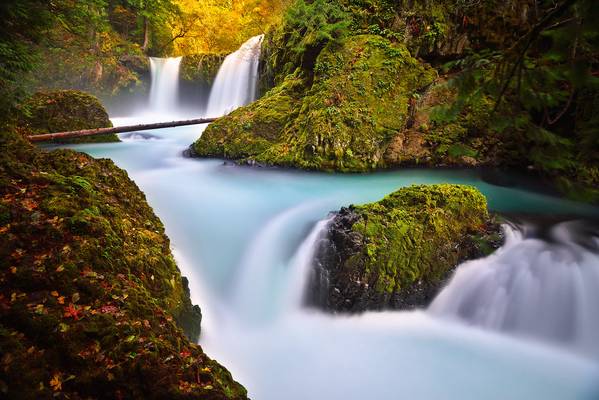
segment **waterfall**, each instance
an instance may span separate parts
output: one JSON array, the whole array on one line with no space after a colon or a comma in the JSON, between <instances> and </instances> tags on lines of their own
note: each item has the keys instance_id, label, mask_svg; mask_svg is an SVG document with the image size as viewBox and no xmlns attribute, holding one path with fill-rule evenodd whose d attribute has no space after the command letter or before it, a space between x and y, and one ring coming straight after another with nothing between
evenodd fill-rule
<instances>
[{"instance_id":1,"label":"waterfall","mask_svg":"<svg viewBox=\"0 0 599 400\"><path fill-rule=\"evenodd\" d=\"M304 299L306 295L306 288L309 278L317 266L315 264L315 255L326 234L326 229L333 217L322 220L316 223L314 227L300 246L292 259L289 284L287 305L290 309L300 307L304 303Z\"/></svg>"},{"instance_id":2,"label":"waterfall","mask_svg":"<svg viewBox=\"0 0 599 400\"><path fill-rule=\"evenodd\" d=\"M263 35L259 35L251 38L247 41L236 51L226 57L218 72L212 87L209 98L206 115L208 117L216 117L224 115L239 107L247 104L251 102L255 99L258 73L258 66Z\"/></svg>"},{"instance_id":3,"label":"waterfall","mask_svg":"<svg viewBox=\"0 0 599 400\"><path fill-rule=\"evenodd\" d=\"M437 316L446 317L477 326L561 343L588 355L599 356L599 342L597 338L599 330L599 315L596 310L599 303L599 255L586 246L579 245L573 238L572 226L562 223L551 229L551 241L528 237L511 227L505 226L506 244L489 257L464 263L457 270L447 287L443 289L430 306L429 312Z\"/></svg>"},{"instance_id":4,"label":"waterfall","mask_svg":"<svg viewBox=\"0 0 599 400\"><path fill-rule=\"evenodd\" d=\"M150 57L151 77L151 84L149 104L152 112L167 113L171 113L176 111L178 107L179 71L182 57L170 58L160 58Z\"/></svg>"},{"instance_id":5,"label":"waterfall","mask_svg":"<svg viewBox=\"0 0 599 400\"><path fill-rule=\"evenodd\" d=\"M304 288L314 255L315 245L328 220L321 221L312 226L302 226L302 221L317 219L323 207L329 201L317 200L302 203L296 206L286 209L272 217L257 233L249 245L242 259L232 297L232 305L245 318L256 320L264 320L276 318L286 311L294 310L300 307ZM306 228L312 228L306 238Z\"/></svg>"}]
</instances>

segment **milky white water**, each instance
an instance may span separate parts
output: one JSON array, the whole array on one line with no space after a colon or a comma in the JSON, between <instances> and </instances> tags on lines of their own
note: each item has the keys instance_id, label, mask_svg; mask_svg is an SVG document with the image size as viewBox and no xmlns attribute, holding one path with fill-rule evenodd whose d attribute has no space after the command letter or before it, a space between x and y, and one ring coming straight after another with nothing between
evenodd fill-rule
<instances>
[{"instance_id":1,"label":"milky white water","mask_svg":"<svg viewBox=\"0 0 599 400\"><path fill-rule=\"evenodd\" d=\"M255 99L256 91L256 85L261 44L264 35L260 35L251 38L242 45L239 50L227 56L220 68L214 82L211 90L206 113L206 117L212 117L224 115L238 107L247 104Z\"/></svg>"},{"instance_id":2,"label":"milky white water","mask_svg":"<svg viewBox=\"0 0 599 400\"><path fill-rule=\"evenodd\" d=\"M204 316L200 342L208 354L226 366L255 399L591 399L599 398L599 358L595 357L598 342L588 335L595 325L569 318L567 313L585 310L597 315L599 307L591 294L599 291L592 278L597 257L566 239L555 245L515 235L497 255L459 267L456 276L429 311L403 312L371 312L358 316L332 316L301 307L301 299L314 250L328 213L348 204L374 201L399 188L410 184L451 182L475 185L487 196L491 209L502 212L564 213L597 216L597 210L591 207L522 190L489 185L471 171L406 170L365 175L341 175L244 168L214 160L183 159L181 152L200 136L203 126L156 130L123 136L124 142L75 146L96 157L109 157L125 170L146 194L149 202L166 226L180 269L188 277L193 301L201 305ZM554 311L558 322L585 332L578 347L578 336L553 338L554 322L545 319L544 310ZM571 294L584 288L580 303L557 301L550 293L560 292L560 276ZM527 320L514 325L503 323L511 306L524 309ZM535 294L525 289L537 285ZM536 283L532 276L539 276L542 283ZM529 329L538 322L539 330ZM567 251L554 246L568 246Z\"/></svg>"},{"instance_id":3,"label":"milky white water","mask_svg":"<svg viewBox=\"0 0 599 400\"><path fill-rule=\"evenodd\" d=\"M178 106L178 102L179 70L182 57L170 58L160 58L150 57L151 79L149 102L149 112L156 113L162 114L167 113L176 113Z\"/></svg>"},{"instance_id":4,"label":"milky white water","mask_svg":"<svg viewBox=\"0 0 599 400\"><path fill-rule=\"evenodd\" d=\"M569 347L573 350L599 359L599 255L575 242L570 233L573 228L562 222L551 230L553 242L549 243L534 237L523 237L523 233L506 225L506 244L491 256L484 259L471 261L462 265L446 288L439 294L430 307L431 313L441 317L448 317L477 326L556 342Z\"/></svg>"}]
</instances>

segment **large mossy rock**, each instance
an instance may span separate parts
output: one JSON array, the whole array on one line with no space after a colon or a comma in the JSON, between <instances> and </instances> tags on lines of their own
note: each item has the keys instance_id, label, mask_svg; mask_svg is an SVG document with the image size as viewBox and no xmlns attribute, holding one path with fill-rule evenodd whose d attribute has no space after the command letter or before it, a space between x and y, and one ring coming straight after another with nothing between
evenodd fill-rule
<instances>
[{"instance_id":1,"label":"large mossy rock","mask_svg":"<svg viewBox=\"0 0 599 400\"><path fill-rule=\"evenodd\" d=\"M300 107L304 84L302 80L291 75L283 84L274 88L258 101L234 111L225 118L221 118L209 125L201 136L190 148L192 155L204 157L216 157L243 160L259 155L267 151L272 147L283 142L283 133L288 122L297 116Z\"/></svg>"},{"instance_id":2,"label":"large mossy rock","mask_svg":"<svg viewBox=\"0 0 599 400\"><path fill-rule=\"evenodd\" d=\"M246 390L233 380L229 372L204 354L197 342L201 317L199 308L191 303L186 281L181 275L173 259L163 226L147 203L144 195L122 170L106 159L96 160L86 155L68 150L41 152L16 134L3 132L0 136L0 248L0 393L7 398L99 398L246 399Z\"/></svg>"},{"instance_id":3,"label":"large mossy rock","mask_svg":"<svg viewBox=\"0 0 599 400\"><path fill-rule=\"evenodd\" d=\"M208 126L199 140L192 147L197 155L218 157L319 170L365 171L384 166L383 151L391 139L407 125L413 96L435 81L436 72L428 66L411 57L406 48L374 35L361 35L348 38L342 43L331 43L317 56L312 83L292 74L262 98L249 106L238 110Z\"/></svg>"},{"instance_id":4,"label":"large mossy rock","mask_svg":"<svg viewBox=\"0 0 599 400\"><path fill-rule=\"evenodd\" d=\"M59 90L55 91L38 92L31 97L21 106L23 112L19 120L20 127L31 134L40 134L89 129L112 127L112 124L105 109L97 98L87 93L74 90ZM113 142L119 141L117 134L88 136L80 138L60 140L61 143Z\"/></svg>"},{"instance_id":5,"label":"large mossy rock","mask_svg":"<svg viewBox=\"0 0 599 400\"><path fill-rule=\"evenodd\" d=\"M486 254L499 245L500 238L498 226L489 215L485 197L475 188L461 185L442 184L426 186L413 186L401 189L374 203L341 209L333 218L317 251L314 271L310 280L308 298L310 303L330 311L355 312L373 309L403 309L427 305L453 270L461 261Z\"/></svg>"},{"instance_id":6,"label":"large mossy rock","mask_svg":"<svg viewBox=\"0 0 599 400\"><path fill-rule=\"evenodd\" d=\"M474 49L495 48L514 41L531 26L534 2L457 2L445 0L388 2L375 0L366 2L317 0L312 2L295 0L280 23L268 31L263 42L260 85L262 89L274 88L254 104L226 116L206 129L203 135L192 147L196 155L229 158L245 163L287 166L308 169L354 172L408 165L501 165L504 161L521 160L520 154L512 154L510 145L502 147L502 140L509 142L511 138L491 138L490 143L482 143L487 132L479 128L490 110L483 100L476 110L466 110L462 119L451 126L435 126L430 115L435 107L451 104L455 99L455 93L439 90L431 90L444 61L461 57ZM290 79L302 82L303 87L295 87L293 100L275 104L278 95L285 92ZM278 121L265 131L261 121Z\"/></svg>"}]
</instances>

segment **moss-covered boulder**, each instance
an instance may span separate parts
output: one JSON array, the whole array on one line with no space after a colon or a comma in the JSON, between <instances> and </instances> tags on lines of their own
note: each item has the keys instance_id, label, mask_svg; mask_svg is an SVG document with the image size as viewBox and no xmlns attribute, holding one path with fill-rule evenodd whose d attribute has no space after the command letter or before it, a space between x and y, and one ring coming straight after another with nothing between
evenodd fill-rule
<instances>
[{"instance_id":1,"label":"moss-covered boulder","mask_svg":"<svg viewBox=\"0 0 599 400\"><path fill-rule=\"evenodd\" d=\"M383 151L393 137L404 128L408 121L413 96L431 84L437 75L433 69L411 57L408 51L402 46L376 35L352 36L342 43L329 43L317 57L312 82L291 75L254 104L238 110L209 126L193 147L197 155L208 155L275 165L293 166L307 169L353 171L365 171L384 166ZM302 93L302 88L310 87Z\"/></svg>"},{"instance_id":2,"label":"moss-covered boulder","mask_svg":"<svg viewBox=\"0 0 599 400\"><path fill-rule=\"evenodd\" d=\"M221 118L208 126L201 136L190 148L192 155L206 157L216 157L240 160L245 160L268 151L273 147L284 142L283 133L287 124L297 116L301 103L304 85L302 79L290 75L283 84L274 88L258 101L234 111L225 118Z\"/></svg>"},{"instance_id":3,"label":"moss-covered boulder","mask_svg":"<svg viewBox=\"0 0 599 400\"><path fill-rule=\"evenodd\" d=\"M315 265L309 286L308 301L312 304L330 311L355 312L366 310L387 308L402 309L427 305L454 268L461 261L488 253L498 246L500 240L498 226L489 215L485 197L473 187L458 185L442 184L426 186L413 186L401 189L374 203L341 209L333 218L317 251Z\"/></svg>"},{"instance_id":4,"label":"moss-covered boulder","mask_svg":"<svg viewBox=\"0 0 599 400\"><path fill-rule=\"evenodd\" d=\"M206 356L196 342L199 334L201 314L199 308L191 304L186 281L181 275L172 257L163 226L147 203L144 195L122 170L106 159L100 160L69 150L60 150L48 153L39 151L17 134L2 132L0 139L0 248L0 397L30 399L59 397L76 399L95 398L244 399L247 393L223 367Z\"/></svg>"},{"instance_id":5,"label":"moss-covered boulder","mask_svg":"<svg viewBox=\"0 0 599 400\"><path fill-rule=\"evenodd\" d=\"M36 93L20 106L22 111L18 124L29 134L40 134L98 128L111 127L112 124L105 109L97 98L87 93L74 90L56 90ZM60 140L61 143L113 142L120 140L116 134L88 136L80 138Z\"/></svg>"}]
</instances>

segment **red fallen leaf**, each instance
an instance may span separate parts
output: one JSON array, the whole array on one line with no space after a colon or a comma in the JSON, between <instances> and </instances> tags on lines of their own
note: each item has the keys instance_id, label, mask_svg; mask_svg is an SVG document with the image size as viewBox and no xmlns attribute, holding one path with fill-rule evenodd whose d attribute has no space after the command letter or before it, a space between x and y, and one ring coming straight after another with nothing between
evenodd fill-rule
<instances>
[{"instance_id":1,"label":"red fallen leaf","mask_svg":"<svg viewBox=\"0 0 599 400\"><path fill-rule=\"evenodd\" d=\"M81 318L79 312L78 307L71 303L65 308L64 318L72 317L74 320L78 320Z\"/></svg>"},{"instance_id":2,"label":"red fallen leaf","mask_svg":"<svg viewBox=\"0 0 599 400\"><path fill-rule=\"evenodd\" d=\"M191 356L191 352L187 349L185 349L180 352L180 356L184 358L189 357Z\"/></svg>"},{"instance_id":3,"label":"red fallen leaf","mask_svg":"<svg viewBox=\"0 0 599 400\"><path fill-rule=\"evenodd\" d=\"M106 313L110 314L114 314L120 310L115 306L111 305L105 305L100 308L100 310L101 312L106 314Z\"/></svg>"},{"instance_id":4,"label":"red fallen leaf","mask_svg":"<svg viewBox=\"0 0 599 400\"><path fill-rule=\"evenodd\" d=\"M27 198L23 200L22 201L22 205L27 211L31 211L37 208L38 206L38 205L34 200Z\"/></svg>"}]
</instances>

